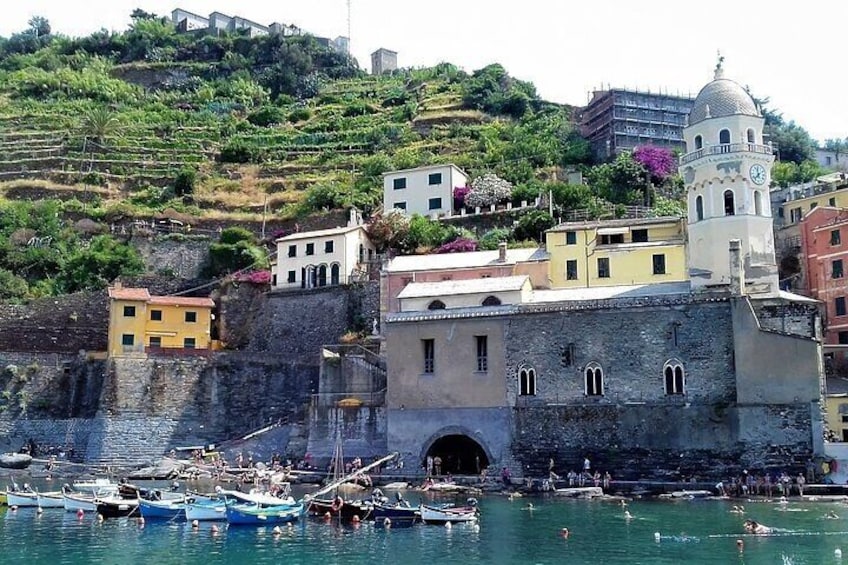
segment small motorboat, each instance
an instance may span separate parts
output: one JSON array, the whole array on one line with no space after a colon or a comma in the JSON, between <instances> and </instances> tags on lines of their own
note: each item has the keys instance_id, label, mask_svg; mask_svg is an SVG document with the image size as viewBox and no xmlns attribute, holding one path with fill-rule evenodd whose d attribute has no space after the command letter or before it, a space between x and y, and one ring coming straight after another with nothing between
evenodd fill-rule
<instances>
[{"instance_id":1,"label":"small motorboat","mask_svg":"<svg viewBox=\"0 0 848 565\"><path fill-rule=\"evenodd\" d=\"M444 524L448 522L454 523L461 522L471 522L477 520L479 511L475 501L471 503L471 498L467 506L457 507L453 505L432 506L422 504L419 509L422 522L429 524Z\"/></svg>"},{"instance_id":2,"label":"small motorboat","mask_svg":"<svg viewBox=\"0 0 848 565\"><path fill-rule=\"evenodd\" d=\"M82 494L70 494L66 493L63 497L63 503L64 507L67 512L77 512L82 509L85 512L97 512L97 502L95 497Z\"/></svg>"},{"instance_id":3,"label":"small motorboat","mask_svg":"<svg viewBox=\"0 0 848 565\"><path fill-rule=\"evenodd\" d=\"M93 496L109 496L117 494L120 486L109 479L100 478L88 481L78 481L73 483L72 487L75 492L83 494L87 494Z\"/></svg>"},{"instance_id":4,"label":"small motorboat","mask_svg":"<svg viewBox=\"0 0 848 565\"><path fill-rule=\"evenodd\" d=\"M226 502L222 499L214 500L208 499L206 500L196 500L193 502L186 502L184 511L186 520L190 522L194 520L203 521L223 521L227 519L226 510Z\"/></svg>"},{"instance_id":5,"label":"small motorboat","mask_svg":"<svg viewBox=\"0 0 848 565\"><path fill-rule=\"evenodd\" d=\"M37 505L42 508L64 508L64 498L63 500L64 493L59 492L57 493L39 493L37 497Z\"/></svg>"},{"instance_id":6,"label":"small motorboat","mask_svg":"<svg viewBox=\"0 0 848 565\"><path fill-rule=\"evenodd\" d=\"M303 504L263 507L247 504L227 504L226 509L226 516L228 524L233 525L272 525L296 521L302 514L304 509Z\"/></svg>"},{"instance_id":7,"label":"small motorboat","mask_svg":"<svg viewBox=\"0 0 848 565\"><path fill-rule=\"evenodd\" d=\"M29 454L19 453L6 453L1 455L0 456L0 467L11 469L25 469L31 465L33 459Z\"/></svg>"},{"instance_id":8,"label":"small motorboat","mask_svg":"<svg viewBox=\"0 0 848 565\"><path fill-rule=\"evenodd\" d=\"M16 506L21 508L28 507L38 507L38 494L33 491L28 491L7 491L7 504L11 507Z\"/></svg>"},{"instance_id":9,"label":"small motorboat","mask_svg":"<svg viewBox=\"0 0 848 565\"><path fill-rule=\"evenodd\" d=\"M387 505L375 504L373 511L373 516L376 527L410 527L420 520L420 513L418 508L401 505Z\"/></svg>"},{"instance_id":10,"label":"small motorboat","mask_svg":"<svg viewBox=\"0 0 848 565\"><path fill-rule=\"evenodd\" d=\"M265 493L252 491L248 493L244 493L239 491L229 490L219 490L215 493L221 497L231 500L239 501L239 503L254 504L261 506L277 506L292 505L296 503L293 497L287 494L283 496L275 496Z\"/></svg>"},{"instance_id":11,"label":"small motorboat","mask_svg":"<svg viewBox=\"0 0 848 565\"><path fill-rule=\"evenodd\" d=\"M311 515L322 517L328 514L332 517L337 517L344 521L352 521L355 516L362 520L369 520L373 518L373 505L362 501L347 501L338 496L332 499L311 499L308 503L308 510Z\"/></svg>"},{"instance_id":12,"label":"small motorboat","mask_svg":"<svg viewBox=\"0 0 848 565\"><path fill-rule=\"evenodd\" d=\"M138 513L138 509L139 503L138 499L134 499L114 497L109 497L97 500L97 513L101 515L105 518L129 516Z\"/></svg>"},{"instance_id":13,"label":"small motorboat","mask_svg":"<svg viewBox=\"0 0 848 565\"><path fill-rule=\"evenodd\" d=\"M146 519L159 519L179 521L184 520L186 516L185 511L185 498L173 500L152 500L140 499L138 502L138 507L142 517Z\"/></svg>"}]
</instances>

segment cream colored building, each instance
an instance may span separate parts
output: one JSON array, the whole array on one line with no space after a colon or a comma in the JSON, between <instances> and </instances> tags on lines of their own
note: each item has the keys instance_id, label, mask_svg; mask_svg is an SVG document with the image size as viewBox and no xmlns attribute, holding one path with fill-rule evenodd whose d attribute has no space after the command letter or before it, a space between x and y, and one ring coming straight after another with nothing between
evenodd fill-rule
<instances>
[{"instance_id":1,"label":"cream colored building","mask_svg":"<svg viewBox=\"0 0 848 565\"><path fill-rule=\"evenodd\" d=\"M348 226L293 234L277 239L277 255L273 273L273 287L280 289L309 288L343 284L367 279L367 263L376 260L376 249L368 237L365 228L353 214Z\"/></svg>"},{"instance_id":2,"label":"cream colored building","mask_svg":"<svg viewBox=\"0 0 848 565\"><path fill-rule=\"evenodd\" d=\"M398 296L401 312L507 305L518 304L529 301L532 291L532 286L529 275L457 280L433 282L409 283Z\"/></svg>"},{"instance_id":3,"label":"cream colored building","mask_svg":"<svg viewBox=\"0 0 848 565\"><path fill-rule=\"evenodd\" d=\"M468 182L468 177L461 169L451 164L442 164L388 172L383 174L384 189L383 210L400 209L410 215L417 214L424 216L438 216L451 215L454 209L453 191L455 187L465 187Z\"/></svg>"},{"instance_id":4,"label":"cream colored building","mask_svg":"<svg viewBox=\"0 0 848 565\"><path fill-rule=\"evenodd\" d=\"M699 93L689 116L689 125L683 130L688 152L680 160L679 171L684 180L688 200L689 273L693 289L724 286L730 283L731 276L727 253L727 243L735 238L741 241L747 292L774 294L779 290L769 190L771 168L774 158L772 147L763 143L764 119L751 97L741 85L724 77L720 64L713 79Z\"/></svg>"}]
</instances>

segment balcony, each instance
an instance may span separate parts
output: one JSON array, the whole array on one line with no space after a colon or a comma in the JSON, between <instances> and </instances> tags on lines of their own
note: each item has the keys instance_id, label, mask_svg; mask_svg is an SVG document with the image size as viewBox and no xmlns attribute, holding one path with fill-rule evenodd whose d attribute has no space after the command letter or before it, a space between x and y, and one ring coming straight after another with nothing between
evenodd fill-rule
<instances>
[{"instance_id":1,"label":"balcony","mask_svg":"<svg viewBox=\"0 0 848 565\"><path fill-rule=\"evenodd\" d=\"M773 149L771 146L748 143L732 143L728 144L720 144L706 147L683 155L680 159L680 165L684 165L705 156L725 154L741 152L750 152L768 155L773 155Z\"/></svg>"}]
</instances>

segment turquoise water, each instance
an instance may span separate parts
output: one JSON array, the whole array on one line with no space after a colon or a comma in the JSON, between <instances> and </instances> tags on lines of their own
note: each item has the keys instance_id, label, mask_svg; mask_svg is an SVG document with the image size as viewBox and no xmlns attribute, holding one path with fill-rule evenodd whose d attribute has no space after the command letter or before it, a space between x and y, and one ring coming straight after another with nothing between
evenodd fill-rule
<instances>
[{"instance_id":1,"label":"turquoise water","mask_svg":"<svg viewBox=\"0 0 848 565\"><path fill-rule=\"evenodd\" d=\"M109 519L100 524L90 515L80 520L61 509L46 509L40 516L32 509L6 510L0 517L0 563L103 564L215 564L219 563L354 564L393 563L416 564L474 563L675 564L809 564L840 563L833 550L841 548L848 564L848 505L840 503L790 503L786 508L772 502L745 502L745 516L729 512L738 501L630 501L628 508L634 518L626 521L621 507L613 502L560 500L553 497L510 500L497 495L480 498L482 513L479 531L464 525L452 527L422 526L406 529L383 530L366 523L356 528L310 521L276 536L267 528L221 526L222 532L213 536L210 523L195 531L188 525L149 522L142 527L131 519ZM747 517L779 529L778 535L767 537L743 536L742 522ZM567 540L558 535L563 526L572 532ZM824 514L833 509L841 518L825 519ZM735 540L744 539L744 551L738 551ZM407 497L415 503L419 494L410 492ZM531 501L536 509L531 512L524 507ZM663 536L660 542L654 540L655 531Z\"/></svg>"}]
</instances>

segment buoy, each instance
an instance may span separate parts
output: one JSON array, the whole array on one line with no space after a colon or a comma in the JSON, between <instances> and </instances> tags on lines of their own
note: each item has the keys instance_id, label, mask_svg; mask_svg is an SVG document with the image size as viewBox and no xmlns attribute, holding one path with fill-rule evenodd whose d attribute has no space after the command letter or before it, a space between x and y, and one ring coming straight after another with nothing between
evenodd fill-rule
<instances>
[{"instance_id":1,"label":"buoy","mask_svg":"<svg viewBox=\"0 0 848 565\"><path fill-rule=\"evenodd\" d=\"M570 533L568 528L562 528L560 532L560 534L563 538L568 539L570 534Z\"/></svg>"},{"instance_id":2,"label":"buoy","mask_svg":"<svg viewBox=\"0 0 848 565\"><path fill-rule=\"evenodd\" d=\"M655 532L654 535L655 542L660 542L661 540L661 535L659 532Z\"/></svg>"},{"instance_id":3,"label":"buoy","mask_svg":"<svg viewBox=\"0 0 848 565\"><path fill-rule=\"evenodd\" d=\"M191 524L193 529L195 529L199 528L199 522L196 518L195 520L193 520Z\"/></svg>"},{"instance_id":4,"label":"buoy","mask_svg":"<svg viewBox=\"0 0 848 565\"><path fill-rule=\"evenodd\" d=\"M386 517L387 518L384 518L383 524L385 528L391 528L391 522L390 518Z\"/></svg>"},{"instance_id":5,"label":"buoy","mask_svg":"<svg viewBox=\"0 0 848 565\"><path fill-rule=\"evenodd\" d=\"M736 545L739 550L742 551L744 547L744 541L741 539L737 539L736 541Z\"/></svg>"},{"instance_id":6,"label":"buoy","mask_svg":"<svg viewBox=\"0 0 848 565\"><path fill-rule=\"evenodd\" d=\"M839 547L834 550L834 554L836 558L841 559L842 555L842 551Z\"/></svg>"},{"instance_id":7,"label":"buoy","mask_svg":"<svg viewBox=\"0 0 848 565\"><path fill-rule=\"evenodd\" d=\"M330 512L329 511L325 513L323 517L325 521L330 521L332 518L332 516Z\"/></svg>"},{"instance_id":8,"label":"buoy","mask_svg":"<svg viewBox=\"0 0 848 565\"><path fill-rule=\"evenodd\" d=\"M452 524L449 521L445 523L445 528L450 529L452 528Z\"/></svg>"},{"instance_id":9,"label":"buoy","mask_svg":"<svg viewBox=\"0 0 848 565\"><path fill-rule=\"evenodd\" d=\"M294 526L292 522L288 522L287 525L288 529L291 530L295 527Z\"/></svg>"},{"instance_id":10,"label":"buoy","mask_svg":"<svg viewBox=\"0 0 848 565\"><path fill-rule=\"evenodd\" d=\"M140 525L144 525L145 521L143 517L139 517L137 520L138 524Z\"/></svg>"},{"instance_id":11,"label":"buoy","mask_svg":"<svg viewBox=\"0 0 848 565\"><path fill-rule=\"evenodd\" d=\"M97 520L99 521L97 522L103 522L104 520L104 516L102 514L98 514Z\"/></svg>"},{"instance_id":12,"label":"buoy","mask_svg":"<svg viewBox=\"0 0 848 565\"><path fill-rule=\"evenodd\" d=\"M43 513L43 511L42 507L38 506L36 511L38 515Z\"/></svg>"},{"instance_id":13,"label":"buoy","mask_svg":"<svg viewBox=\"0 0 848 565\"><path fill-rule=\"evenodd\" d=\"M219 530L218 526L213 524L211 528L211 532L213 536L219 535L218 534Z\"/></svg>"},{"instance_id":14,"label":"buoy","mask_svg":"<svg viewBox=\"0 0 848 565\"><path fill-rule=\"evenodd\" d=\"M354 515L352 518L352 522L355 523L359 523L360 521L360 519L358 515Z\"/></svg>"},{"instance_id":15,"label":"buoy","mask_svg":"<svg viewBox=\"0 0 848 565\"><path fill-rule=\"evenodd\" d=\"M16 505L12 505L11 508L12 511L16 511L18 510L18 506Z\"/></svg>"},{"instance_id":16,"label":"buoy","mask_svg":"<svg viewBox=\"0 0 848 565\"><path fill-rule=\"evenodd\" d=\"M77 517L81 520L84 516L84 510L81 508L79 508L76 513Z\"/></svg>"},{"instance_id":17,"label":"buoy","mask_svg":"<svg viewBox=\"0 0 848 565\"><path fill-rule=\"evenodd\" d=\"M480 526L478 523L474 522L473 522L471 526L473 532L479 532L480 530Z\"/></svg>"},{"instance_id":18,"label":"buoy","mask_svg":"<svg viewBox=\"0 0 848 565\"><path fill-rule=\"evenodd\" d=\"M282 532L282 528L281 530L280 526L275 526L273 530L271 531L276 535L280 535Z\"/></svg>"},{"instance_id":19,"label":"buoy","mask_svg":"<svg viewBox=\"0 0 848 565\"><path fill-rule=\"evenodd\" d=\"M628 510L625 510L624 515L625 519L630 520L634 518Z\"/></svg>"}]
</instances>

